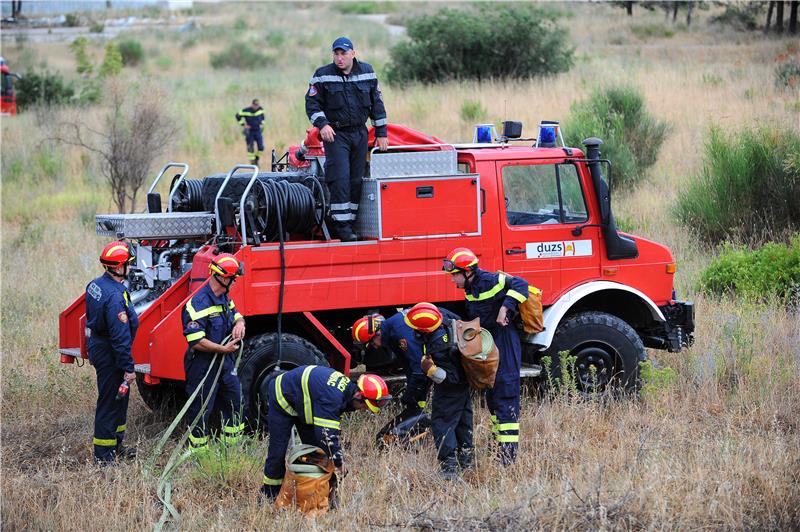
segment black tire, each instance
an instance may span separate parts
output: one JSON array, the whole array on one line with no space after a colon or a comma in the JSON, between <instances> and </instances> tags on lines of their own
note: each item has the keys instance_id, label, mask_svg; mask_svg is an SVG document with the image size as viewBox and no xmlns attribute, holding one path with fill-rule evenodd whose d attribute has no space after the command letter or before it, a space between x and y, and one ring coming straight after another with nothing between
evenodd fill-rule
<instances>
[{"instance_id":1,"label":"black tire","mask_svg":"<svg viewBox=\"0 0 800 532\"><path fill-rule=\"evenodd\" d=\"M184 383L180 383L171 381L162 381L156 385L150 385L145 383L143 374L137 372L137 388L140 396L148 408L155 413L162 414L167 417L175 417L188 398L185 390Z\"/></svg>"},{"instance_id":2,"label":"black tire","mask_svg":"<svg viewBox=\"0 0 800 532\"><path fill-rule=\"evenodd\" d=\"M586 394L601 394L611 391L635 391L639 385L639 362L647 359L647 355L641 339L629 324L618 317L604 312L583 312L572 316L560 324L556 331L553 341L546 353L551 359L550 374L554 380L561 378L560 352L567 351L576 358L575 362L576 384L579 392Z\"/></svg>"},{"instance_id":3,"label":"black tire","mask_svg":"<svg viewBox=\"0 0 800 532\"><path fill-rule=\"evenodd\" d=\"M268 408L266 388L277 362L277 333L268 333L255 336L246 341L238 372L242 388L246 421L251 431L266 433ZM282 368L286 370L305 365L329 366L327 359L321 351L308 341L292 334L282 334Z\"/></svg>"}]
</instances>

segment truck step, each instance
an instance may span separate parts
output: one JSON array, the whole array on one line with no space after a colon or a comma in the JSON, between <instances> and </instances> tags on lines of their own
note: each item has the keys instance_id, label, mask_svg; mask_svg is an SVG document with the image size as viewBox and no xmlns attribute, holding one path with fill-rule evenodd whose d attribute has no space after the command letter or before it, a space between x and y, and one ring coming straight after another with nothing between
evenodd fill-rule
<instances>
[{"instance_id":1,"label":"truck step","mask_svg":"<svg viewBox=\"0 0 800 532\"><path fill-rule=\"evenodd\" d=\"M151 365L149 364L135 364L135 365L134 369L135 373L150 374L151 370Z\"/></svg>"}]
</instances>

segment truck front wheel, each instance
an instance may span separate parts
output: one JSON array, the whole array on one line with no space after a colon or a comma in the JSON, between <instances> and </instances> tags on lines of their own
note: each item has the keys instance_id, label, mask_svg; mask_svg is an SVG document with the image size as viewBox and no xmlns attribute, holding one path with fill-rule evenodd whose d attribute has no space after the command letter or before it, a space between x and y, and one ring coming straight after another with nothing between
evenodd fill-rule
<instances>
[{"instance_id":1,"label":"truck front wheel","mask_svg":"<svg viewBox=\"0 0 800 532\"><path fill-rule=\"evenodd\" d=\"M252 431L266 433L268 408L267 395L267 386L277 364L277 333L268 333L255 336L246 341L241 363L238 371L242 388L246 420ZM314 365L329 366L324 354L312 344L300 337L290 334L283 334L281 345L282 369L287 370L304 365Z\"/></svg>"},{"instance_id":2,"label":"truck front wheel","mask_svg":"<svg viewBox=\"0 0 800 532\"><path fill-rule=\"evenodd\" d=\"M550 375L554 381L561 379L562 371L559 353L567 350L575 358L573 374L578 391L582 393L603 393L613 390L628 391L637 389L639 382L639 362L647 359L645 348L640 338L629 324L616 316L605 312L584 312L571 316L560 324L556 331L553 341L546 353L551 358Z\"/></svg>"}]
</instances>

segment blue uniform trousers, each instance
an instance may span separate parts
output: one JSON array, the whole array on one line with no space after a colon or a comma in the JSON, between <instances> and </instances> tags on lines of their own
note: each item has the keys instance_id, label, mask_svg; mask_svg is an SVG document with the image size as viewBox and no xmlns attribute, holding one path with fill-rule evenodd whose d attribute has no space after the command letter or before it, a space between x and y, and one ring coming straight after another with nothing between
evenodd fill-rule
<instances>
[{"instance_id":1,"label":"blue uniform trousers","mask_svg":"<svg viewBox=\"0 0 800 532\"><path fill-rule=\"evenodd\" d=\"M443 383L434 385L431 416L432 430L437 451L437 456L442 470L446 472L456 472L460 466L463 470L471 466L473 459L473 410L469 387L466 383L458 384Z\"/></svg>"},{"instance_id":2,"label":"blue uniform trousers","mask_svg":"<svg viewBox=\"0 0 800 532\"><path fill-rule=\"evenodd\" d=\"M190 436L190 445L195 450L207 447L209 439L209 418L215 407L219 409L222 423L223 441L227 443L234 443L239 437L242 431L241 402L241 385L237 376L233 374L235 362L232 355L213 354L194 350L194 356L188 356L185 364L186 376L186 391L190 396L195 390L212 365L209 375L204 383L200 392L190 406L187 413L190 421L194 420L206 398L210 396L207 406ZM221 362L223 366L217 385L212 385Z\"/></svg>"},{"instance_id":3,"label":"blue uniform trousers","mask_svg":"<svg viewBox=\"0 0 800 532\"><path fill-rule=\"evenodd\" d=\"M518 332L511 326L493 328L492 333L500 355L499 365L494 388L487 390L486 396L493 426L492 431L499 445L500 459L504 466L516 461L519 440L520 388L521 347Z\"/></svg>"},{"instance_id":4,"label":"blue uniform trousers","mask_svg":"<svg viewBox=\"0 0 800 532\"><path fill-rule=\"evenodd\" d=\"M262 131L260 129L256 130L252 128L246 130L245 138L249 160L252 164L257 160L264 151L264 147ZM257 147L257 151L254 152L254 143Z\"/></svg>"},{"instance_id":5,"label":"blue uniform trousers","mask_svg":"<svg viewBox=\"0 0 800 532\"><path fill-rule=\"evenodd\" d=\"M125 435L127 414L130 393L120 400L116 400L116 396L119 386L124 380L124 371L115 366L113 353L105 340L89 338L90 348L93 354L92 359L97 376L98 396L94 424L94 433L93 442L95 458L99 461L113 461Z\"/></svg>"},{"instance_id":6,"label":"blue uniform trousers","mask_svg":"<svg viewBox=\"0 0 800 532\"><path fill-rule=\"evenodd\" d=\"M356 220L361 195L362 183L366 167L366 156L368 148L368 133L366 127L352 129L337 130L333 143L324 143L326 157L325 166L325 179L330 192L330 211L331 217L335 224L350 224Z\"/></svg>"}]
</instances>

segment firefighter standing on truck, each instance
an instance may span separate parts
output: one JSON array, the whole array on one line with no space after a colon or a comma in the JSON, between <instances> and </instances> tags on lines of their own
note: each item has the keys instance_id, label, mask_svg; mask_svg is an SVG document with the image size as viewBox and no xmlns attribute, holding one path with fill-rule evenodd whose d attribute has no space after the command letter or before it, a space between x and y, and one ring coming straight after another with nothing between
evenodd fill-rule
<instances>
[{"instance_id":1,"label":"firefighter standing on truck","mask_svg":"<svg viewBox=\"0 0 800 532\"><path fill-rule=\"evenodd\" d=\"M325 179L330 191L330 212L335 235L344 242L358 240L351 226L357 218L368 147L368 133L364 123L370 117L375 128L376 141L380 150L385 151L388 146L386 113L376 74L371 65L356 60L353 43L347 37L340 37L332 43L333 62L317 69L309 82L309 87L305 98L307 115L312 125L318 128L324 144L326 158L324 167Z\"/></svg>"},{"instance_id":2,"label":"firefighter standing on truck","mask_svg":"<svg viewBox=\"0 0 800 532\"><path fill-rule=\"evenodd\" d=\"M131 348L139 323L124 282L127 277L129 264L135 261L135 256L126 242L114 241L105 246L100 255L100 261L106 272L86 286L86 321L89 359L97 374L98 397L95 416L93 443L95 460L102 464L112 463L116 457L135 457L135 449L122 447L125 434L129 394L122 384L126 383L128 387L135 381L134 364Z\"/></svg>"},{"instance_id":3,"label":"firefighter standing on truck","mask_svg":"<svg viewBox=\"0 0 800 532\"><path fill-rule=\"evenodd\" d=\"M243 128L248 156L248 159L251 164L257 165L259 161L260 156L264 151L264 147L262 131L262 126L264 119L264 111L258 99L254 99L249 107L246 107L236 114L236 120Z\"/></svg>"},{"instance_id":4,"label":"firefighter standing on truck","mask_svg":"<svg viewBox=\"0 0 800 532\"><path fill-rule=\"evenodd\" d=\"M193 453L207 451L209 442L208 420L216 405L220 410L222 424L222 441L229 444L238 441L243 431L241 384L235 370L235 355L245 335L245 324L243 316L237 311L233 301L227 295L237 277L243 274L243 265L232 255L222 252L209 263L210 279L185 305L182 312L183 331L189 346L184 361L187 394L191 395L202 381L202 389L190 406L188 414L190 420L194 420L205 400L209 397L207 406L189 436L190 449ZM218 383L213 382L221 363L222 369ZM231 341L223 343L228 335Z\"/></svg>"},{"instance_id":5,"label":"firefighter standing on truck","mask_svg":"<svg viewBox=\"0 0 800 532\"><path fill-rule=\"evenodd\" d=\"M473 433L473 411L470 390L466 375L460 361L460 357L455 338L450 335L452 318L444 317L438 308L430 303L422 302L412 307L405 315L405 322L421 335L424 343L421 367L427 376L435 383L432 401L431 425L442 477L447 480L455 479L459 472L472 467L474 456Z\"/></svg>"},{"instance_id":6,"label":"firefighter standing on truck","mask_svg":"<svg viewBox=\"0 0 800 532\"><path fill-rule=\"evenodd\" d=\"M268 413L269 446L264 468L263 484L259 492L268 499L273 500L278 496L286 470L285 455L294 425L303 443L316 446L325 451L334 463L339 477L346 474L340 442L341 413L356 410L368 410L375 414L392 399L387 386L380 376L369 374L362 374L355 384L343 374L329 367L308 365L299 367L276 376L267 385L269 406Z\"/></svg>"},{"instance_id":7,"label":"firefighter standing on truck","mask_svg":"<svg viewBox=\"0 0 800 532\"><path fill-rule=\"evenodd\" d=\"M443 270L451 275L454 284L465 291L467 314L468 319L480 318L480 325L491 333L499 351L499 363L494 388L487 390L487 400L493 425L492 431L499 446L499 457L502 465L509 465L516 460L519 438L521 346L519 335L511 322L519 304L527 299L528 285L523 278L509 276L501 272L488 272L478 268L478 257L468 248L456 248L447 255L443 262Z\"/></svg>"}]
</instances>

